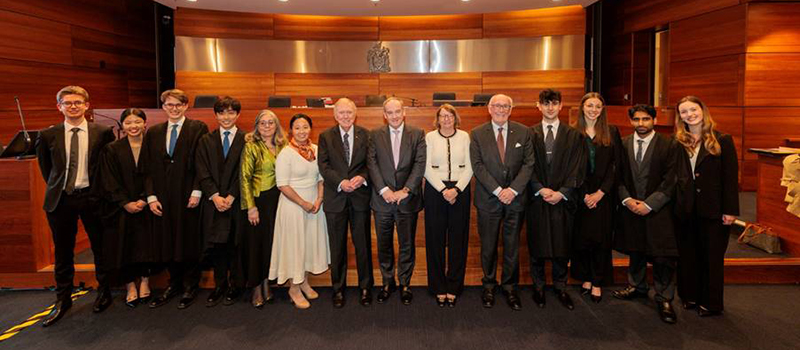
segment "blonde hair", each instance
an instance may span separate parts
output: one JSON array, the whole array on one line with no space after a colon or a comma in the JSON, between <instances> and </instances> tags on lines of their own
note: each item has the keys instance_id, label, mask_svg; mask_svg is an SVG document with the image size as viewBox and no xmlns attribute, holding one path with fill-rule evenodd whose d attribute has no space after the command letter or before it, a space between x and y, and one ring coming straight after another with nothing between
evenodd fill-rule
<instances>
[{"instance_id":1,"label":"blonde hair","mask_svg":"<svg viewBox=\"0 0 800 350\"><path fill-rule=\"evenodd\" d=\"M597 145L608 146L611 144L611 134L607 119L607 113L604 99L602 97L598 92L589 92L583 96L579 105L578 118L572 125L575 128L583 135L587 137L586 130L587 124L585 119L584 106L585 102L589 99L594 98L598 99L603 105L601 113L598 117L594 127L595 131L595 136L592 142Z\"/></svg>"},{"instance_id":2,"label":"blonde hair","mask_svg":"<svg viewBox=\"0 0 800 350\"><path fill-rule=\"evenodd\" d=\"M184 104L188 104L189 100L189 99L185 92L181 90L177 89L171 89L165 91L161 94L160 99L162 103L166 102L166 101L168 97L172 97L179 100L180 102Z\"/></svg>"},{"instance_id":3,"label":"blonde hair","mask_svg":"<svg viewBox=\"0 0 800 350\"><path fill-rule=\"evenodd\" d=\"M288 142L285 136L285 134L278 118L276 114L270 110L264 109L259 112L255 119L254 130L245 135L245 142L251 142L264 141L258 131L258 126L262 119L267 118L274 121L276 128L271 141L279 149L285 146Z\"/></svg>"},{"instance_id":4,"label":"blonde hair","mask_svg":"<svg viewBox=\"0 0 800 350\"><path fill-rule=\"evenodd\" d=\"M716 156L721 155L721 147L715 133L716 129L716 125L711 116L708 107L698 97L689 95L680 99L676 105L675 112L675 137L678 141L686 150L690 155L694 155L695 140L689 129L689 126L684 122L680 116L680 105L687 102L695 103L701 107L703 115L701 135L701 140L709 153Z\"/></svg>"},{"instance_id":5,"label":"blonde hair","mask_svg":"<svg viewBox=\"0 0 800 350\"><path fill-rule=\"evenodd\" d=\"M58 91L57 96L57 103L61 103L63 99L66 95L78 95L83 97L85 102L89 100L89 95L87 91L83 88L79 86L67 86Z\"/></svg>"},{"instance_id":6,"label":"blonde hair","mask_svg":"<svg viewBox=\"0 0 800 350\"><path fill-rule=\"evenodd\" d=\"M444 110L454 115L454 128L459 128L461 120L459 115L455 107L449 104L445 103L440 106L437 111L435 115L433 123L434 127L438 130L440 128L439 117L442 110Z\"/></svg>"}]
</instances>

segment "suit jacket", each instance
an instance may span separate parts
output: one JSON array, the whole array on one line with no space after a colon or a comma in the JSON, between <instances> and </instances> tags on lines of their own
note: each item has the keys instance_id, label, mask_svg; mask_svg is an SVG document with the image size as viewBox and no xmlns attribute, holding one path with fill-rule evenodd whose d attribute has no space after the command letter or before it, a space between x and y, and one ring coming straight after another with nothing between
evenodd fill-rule
<instances>
[{"instance_id":1,"label":"suit jacket","mask_svg":"<svg viewBox=\"0 0 800 350\"><path fill-rule=\"evenodd\" d=\"M36 149L40 171L47 184L43 209L47 212L53 212L57 206L64 188L67 175L67 168L65 142L65 129L63 122L41 131L36 143ZM115 136L110 128L99 124L88 123L88 169L90 185L94 194L96 193L97 185L101 152L106 145L115 140Z\"/></svg>"},{"instance_id":2,"label":"suit jacket","mask_svg":"<svg viewBox=\"0 0 800 350\"><path fill-rule=\"evenodd\" d=\"M372 189L371 208L376 211L388 212L396 209L404 213L419 212L422 208L422 179L424 174L426 159L426 144L423 130L411 126L406 123L403 130L400 149L400 159L395 169L392 151L389 126L385 125L372 131L369 140L369 145L367 161ZM407 187L410 195L398 205L394 204L387 204L379 193L384 186L394 191Z\"/></svg>"},{"instance_id":3,"label":"suit jacket","mask_svg":"<svg viewBox=\"0 0 800 350\"><path fill-rule=\"evenodd\" d=\"M203 194L201 200L205 202L203 208L202 228L206 242L217 243L227 243L232 225L235 221L240 207L239 201L240 195L240 159L245 143L244 139L245 135L239 128L233 136L227 158L223 153L220 131L218 127L213 132L206 134L200 139L196 154L197 177ZM231 208L224 212L219 212L209 198L216 192L222 197L233 196L235 200Z\"/></svg>"},{"instance_id":4,"label":"suit jacket","mask_svg":"<svg viewBox=\"0 0 800 350\"><path fill-rule=\"evenodd\" d=\"M717 156L710 154L702 142L700 146L693 177L690 157L683 147L679 145L680 151L680 167L677 209L680 217L686 219L694 208L700 217L711 219L720 219L723 214L739 216L738 185L738 161L732 136L714 131L721 147L721 154Z\"/></svg>"},{"instance_id":5,"label":"suit jacket","mask_svg":"<svg viewBox=\"0 0 800 350\"><path fill-rule=\"evenodd\" d=\"M523 211L528 200L527 187L533 171L534 157L532 139L529 129L522 124L512 121L507 121L508 128L505 152L505 163L501 162L495 134L491 122L484 123L471 131L470 155L473 171L477 184L474 196L475 206L479 209L491 212L501 211L504 206L492 192L498 187L505 188L509 187L516 191L517 195L508 208L515 211Z\"/></svg>"},{"instance_id":6,"label":"suit jacket","mask_svg":"<svg viewBox=\"0 0 800 350\"><path fill-rule=\"evenodd\" d=\"M339 126L335 125L320 134L318 144L318 165L324 181L323 211L328 212L341 212L347 208L348 201L356 211L370 211L370 204L369 171L367 165L367 157L369 146L369 133L365 128L353 125L351 129L353 133L353 143L350 148L351 160L349 165L345 157L342 136ZM362 186L350 193L337 190L342 180L352 178L356 176L362 176L367 182L367 186Z\"/></svg>"},{"instance_id":7,"label":"suit jacket","mask_svg":"<svg viewBox=\"0 0 800 350\"><path fill-rule=\"evenodd\" d=\"M642 200L653 209L647 216L640 216L623 207L619 208L618 229L614 238L615 249L624 252L641 252L651 256L677 256L677 250L675 214L673 209L677 179L677 146L673 139L656 133L643 158L642 165L638 166L634 157L634 138L631 134L623 140L624 154L621 158L619 178L621 183L618 189L620 201L629 197L635 199ZM643 187L645 193L637 193L636 182L646 176L647 180Z\"/></svg>"}]
</instances>

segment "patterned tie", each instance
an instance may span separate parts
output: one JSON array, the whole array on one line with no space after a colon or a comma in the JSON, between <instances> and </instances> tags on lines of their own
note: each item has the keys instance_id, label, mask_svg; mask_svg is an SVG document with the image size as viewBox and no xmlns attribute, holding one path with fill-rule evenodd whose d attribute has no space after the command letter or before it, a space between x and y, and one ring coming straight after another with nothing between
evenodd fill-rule
<instances>
[{"instance_id":1,"label":"patterned tie","mask_svg":"<svg viewBox=\"0 0 800 350\"><path fill-rule=\"evenodd\" d=\"M548 164L551 163L553 155L554 147L555 140L553 132L553 125L548 125L548 131L545 140L546 160Z\"/></svg>"},{"instance_id":2,"label":"patterned tie","mask_svg":"<svg viewBox=\"0 0 800 350\"><path fill-rule=\"evenodd\" d=\"M636 160L637 164L641 164L641 163L643 159L643 146L644 140L637 140L638 144L638 146L636 154Z\"/></svg>"},{"instance_id":3,"label":"patterned tie","mask_svg":"<svg viewBox=\"0 0 800 350\"><path fill-rule=\"evenodd\" d=\"M169 156L172 157L176 144L178 136L178 134L177 129L179 125L177 124L173 124L170 136L168 151Z\"/></svg>"},{"instance_id":4,"label":"patterned tie","mask_svg":"<svg viewBox=\"0 0 800 350\"><path fill-rule=\"evenodd\" d=\"M400 131L398 130L392 130L393 134L392 141L392 149L395 169L397 169L398 164L400 155Z\"/></svg>"},{"instance_id":5,"label":"patterned tie","mask_svg":"<svg viewBox=\"0 0 800 350\"><path fill-rule=\"evenodd\" d=\"M348 165L350 165L350 152L349 133L345 133L343 137L343 144L345 155L346 160Z\"/></svg>"},{"instance_id":6,"label":"patterned tie","mask_svg":"<svg viewBox=\"0 0 800 350\"><path fill-rule=\"evenodd\" d=\"M82 129L75 127L71 129L72 134L70 144L67 183L66 181L65 192L68 194L72 194L75 188L75 186L77 175L79 152L79 141L78 132Z\"/></svg>"},{"instance_id":7,"label":"patterned tie","mask_svg":"<svg viewBox=\"0 0 800 350\"><path fill-rule=\"evenodd\" d=\"M505 143L503 135L503 129L504 128L500 127L498 129L498 133L496 138L498 151L500 155L500 159L503 164L504 164L505 151Z\"/></svg>"},{"instance_id":8,"label":"patterned tie","mask_svg":"<svg viewBox=\"0 0 800 350\"><path fill-rule=\"evenodd\" d=\"M224 137L222 145L223 146L223 150L224 158L228 158L227 157L230 147L230 143L229 139L230 131L226 131L222 134L224 134Z\"/></svg>"}]
</instances>

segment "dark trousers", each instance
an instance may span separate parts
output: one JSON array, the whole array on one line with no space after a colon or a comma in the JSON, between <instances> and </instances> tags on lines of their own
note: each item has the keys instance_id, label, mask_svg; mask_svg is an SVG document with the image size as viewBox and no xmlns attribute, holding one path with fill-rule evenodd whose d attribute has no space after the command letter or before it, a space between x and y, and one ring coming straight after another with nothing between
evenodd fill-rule
<instances>
[{"instance_id":1,"label":"dark trousers","mask_svg":"<svg viewBox=\"0 0 800 350\"><path fill-rule=\"evenodd\" d=\"M546 284L545 265L546 260L551 260L553 285L554 289L561 291L565 289L568 277L568 268L569 258L537 258L531 257L531 274L535 288L539 291L543 290Z\"/></svg>"},{"instance_id":2,"label":"dark trousers","mask_svg":"<svg viewBox=\"0 0 800 350\"><path fill-rule=\"evenodd\" d=\"M61 300L70 299L73 288L73 281L75 273L74 262L74 252L78 228L77 223L80 218L88 237L94 257L95 273L100 289L109 288L108 271L103 261L102 242L103 227L99 213L99 203L90 193L89 189L84 189L82 192L69 195L63 192L60 200L54 211L46 214L53 238L55 249L55 265L54 269L56 284L57 297Z\"/></svg>"},{"instance_id":3,"label":"dark trousers","mask_svg":"<svg viewBox=\"0 0 800 350\"><path fill-rule=\"evenodd\" d=\"M394 245L393 234L396 224L397 230L397 237L399 248L399 253L397 265L397 277L401 286L409 286L415 263L415 238L418 216L418 212L410 213L403 213L395 210L390 212L374 212L378 250L378 255L379 265L382 276L382 282L384 286L388 286L395 285Z\"/></svg>"},{"instance_id":4,"label":"dark trousers","mask_svg":"<svg viewBox=\"0 0 800 350\"><path fill-rule=\"evenodd\" d=\"M119 282L126 284L134 281L140 277L149 277L154 273L152 264L148 263L133 263L135 264L130 264L121 268L119 272Z\"/></svg>"},{"instance_id":5,"label":"dark trousers","mask_svg":"<svg viewBox=\"0 0 800 350\"><path fill-rule=\"evenodd\" d=\"M682 301L689 302L695 302L712 311L723 311L724 262L724 258L727 248L731 227L723 225L720 218L715 219L699 218L694 216L679 235L679 240L678 293Z\"/></svg>"},{"instance_id":6,"label":"dark trousers","mask_svg":"<svg viewBox=\"0 0 800 350\"><path fill-rule=\"evenodd\" d=\"M199 283L201 275L201 267L199 262L180 262L174 261L167 264L167 269L170 275L169 282L170 286L179 290L186 289L194 289L199 288Z\"/></svg>"},{"instance_id":7,"label":"dark trousers","mask_svg":"<svg viewBox=\"0 0 800 350\"><path fill-rule=\"evenodd\" d=\"M355 249L357 271L359 288L364 289L372 288L374 284L371 245L372 247L370 227L370 211L356 211L352 205L347 205L343 212L326 212L325 214L328 230L331 258L331 279L334 292L343 291L346 286L348 257L347 242L348 224L350 229L352 242Z\"/></svg>"},{"instance_id":8,"label":"dark trousers","mask_svg":"<svg viewBox=\"0 0 800 350\"><path fill-rule=\"evenodd\" d=\"M584 282L591 282L593 286L598 287L605 286L613 282L613 271L611 250L600 247L595 247L591 249L579 250L575 250L571 259L572 265L571 271L574 278Z\"/></svg>"},{"instance_id":9,"label":"dark trousers","mask_svg":"<svg viewBox=\"0 0 800 350\"><path fill-rule=\"evenodd\" d=\"M239 288L244 286L243 276L240 275L242 268L237 268L238 264L236 245L233 241L233 230L228 243L213 243L209 251L209 258L213 267L214 275L215 287L220 288L235 287Z\"/></svg>"},{"instance_id":10,"label":"dark trousers","mask_svg":"<svg viewBox=\"0 0 800 350\"><path fill-rule=\"evenodd\" d=\"M504 290L508 291L517 290L519 275L519 262L518 253L519 239L524 212L509 210L505 206L501 211L491 212L478 209L478 229L481 242L481 263L484 275L482 282L484 288L491 289L497 286L496 272L497 268L497 252L498 240L501 234L503 242L503 255L501 285Z\"/></svg>"},{"instance_id":11,"label":"dark trousers","mask_svg":"<svg viewBox=\"0 0 800 350\"><path fill-rule=\"evenodd\" d=\"M653 275L655 295L655 302L670 302L673 300L675 291L675 274L677 262L677 258L669 257L649 257L640 252L631 252L630 257L628 276L628 280L629 284L641 292L647 293L649 289L647 282L646 275L647 262L650 261L653 266Z\"/></svg>"},{"instance_id":12,"label":"dark trousers","mask_svg":"<svg viewBox=\"0 0 800 350\"><path fill-rule=\"evenodd\" d=\"M442 195L426 182L424 195L425 213L425 235L428 281L428 290L435 295L448 294L460 295L463 290L468 247L470 212L470 186L466 187L464 191L457 196L454 205L447 202ZM453 187L454 183L449 183L448 189Z\"/></svg>"}]
</instances>

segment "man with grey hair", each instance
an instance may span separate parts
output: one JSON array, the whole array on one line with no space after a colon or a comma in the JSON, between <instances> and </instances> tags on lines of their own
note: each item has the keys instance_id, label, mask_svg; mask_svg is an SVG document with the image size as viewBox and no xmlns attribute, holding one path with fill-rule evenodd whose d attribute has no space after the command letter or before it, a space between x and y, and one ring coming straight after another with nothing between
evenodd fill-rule
<instances>
[{"instance_id":1,"label":"man with grey hair","mask_svg":"<svg viewBox=\"0 0 800 350\"><path fill-rule=\"evenodd\" d=\"M513 108L513 100L508 96L500 94L493 96L487 106L492 120L473 129L471 133L470 156L476 183L474 202L478 212L478 230L481 242L481 263L484 275L482 281L483 286L482 301L484 307L493 308L495 300L494 293L498 283L496 278L498 238L502 231L503 248L501 285L509 306L513 310L521 310L521 301L518 294L519 264L518 254L519 238L527 197L526 188L532 172L534 161L531 136L528 128L522 124L508 120Z\"/></svg>"},{"instance_id":2,"label":"man with grey hair","mask_svg":"<svg viewBox=\"0 0 800 350\"><path fill-rule=\"evenodd\" d=\"M369 306L372 301L371 289L374 285L372 266L370 220L370 190L367 180L369 176L367 165L367 155L369 140L369 132L364 128L354 124L357 116L357 109L354 102L347 98L341 98L334 105L334 118L338 124L320 133L319 137L318 154L318 164L324 183L323 208L327 222L331 255L331 276L333 291L333 304L336 309L344 306L347 271L347 231L349 225L355 250L360 293L359 303L363 306Z\"/></svg>"}]
</instances>

